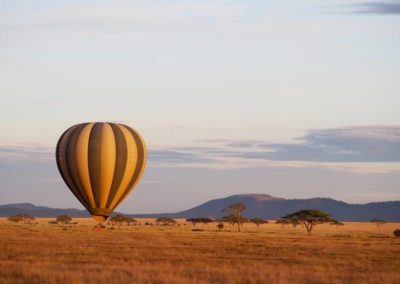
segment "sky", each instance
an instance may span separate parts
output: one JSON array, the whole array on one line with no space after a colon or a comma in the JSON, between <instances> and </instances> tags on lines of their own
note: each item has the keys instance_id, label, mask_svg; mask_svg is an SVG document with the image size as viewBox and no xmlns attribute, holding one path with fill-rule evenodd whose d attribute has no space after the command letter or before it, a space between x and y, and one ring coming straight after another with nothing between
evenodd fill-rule
<instances>
[{"instance_id":1,"label":"sky","mask_svg":"<svg viewBox=\"0 0 400 284\"><path fill-rule=\"evenodd\" d=\"M82 208L63 182L58 172L54 155L56 143L65 129L80 122L93 121L123 122L142 133L149 149L149 162L141 182L117 210L130 213L173 212L189 208L212 199L243 193L263 193L285 198L327 197L354 203L362 203L400 199L400 1L278 1L202 0L138 1L46 0L40 1L0 0L0 204L27 202L45 206Z\"/></svg>"}]
</instances>

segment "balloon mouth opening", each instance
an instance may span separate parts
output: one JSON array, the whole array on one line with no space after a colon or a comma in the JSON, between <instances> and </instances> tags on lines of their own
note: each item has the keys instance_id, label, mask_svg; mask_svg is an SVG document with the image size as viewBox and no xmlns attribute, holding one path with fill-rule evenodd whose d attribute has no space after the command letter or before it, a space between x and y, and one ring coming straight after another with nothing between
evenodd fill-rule
<instances>
[{"instance_id":1,"label":"balloon mouth opening","mask_svg":"<svg viewBox=\"0 0 400 284\"><path fill-rule=\"evenodd\" d=\"M112 210L107 208L90 208L89 211L94 219L95 220L99 223L106 221L111 214L112 214Z\"/></svg>"},{"instance_id":2,"label":"balloon mouth opening","mask_svg":"<svg viewBox=\"0 0 400 284\"><path fill-rule=\"evenodd\" d=\"M92 215L93 218L96 222L101 223L107 220L108 218L108 216L100 215Z\"/></svg>"}]
</instances>

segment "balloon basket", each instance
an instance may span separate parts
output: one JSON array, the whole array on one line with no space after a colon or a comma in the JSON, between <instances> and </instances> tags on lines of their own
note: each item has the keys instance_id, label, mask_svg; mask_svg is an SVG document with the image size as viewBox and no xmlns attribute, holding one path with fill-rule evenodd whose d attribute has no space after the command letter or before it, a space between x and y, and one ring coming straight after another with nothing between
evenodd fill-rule
<instances>
[{"instance_id":1,"label":"balloon basket","mask_svg":"<svg viewBox=\"0 0 400 284\"><path fill-rule=\"evenodd\" d=\"M92 228L94 232L95 231L100 231L98 232L104 231L106 230L106 226L104 224L100 223L97 224Z\"/></svg>"}]
</instances>

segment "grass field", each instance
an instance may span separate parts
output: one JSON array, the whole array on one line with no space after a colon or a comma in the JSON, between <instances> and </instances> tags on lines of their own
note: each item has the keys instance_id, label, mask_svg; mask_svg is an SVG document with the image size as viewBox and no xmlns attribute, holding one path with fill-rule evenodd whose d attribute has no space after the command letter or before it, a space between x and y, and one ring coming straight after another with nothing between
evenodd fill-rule
<instances>
[{"instance_id":1,"label":"grass field","mask_svg":"<svg viewBox=\"0 0 400 284\"><path fill-rule=\"evenodd\" d=\"M11 223L5 219L0 219L0 283L184 283L380 283L400 283L400 239L393 238L393 232L400 224L388 223L381 227L379 232L374 225L367 223L347 223L339 228L329 225L317 225L312 237L307 237L302 227L288 227L283 231L280 225L272 224L263 225L258 229L253 224L245 224L243 231L239 233L232 227L225 225L225 229L218 231L215 223L195 226L205 231L192 231L193 227L181 220L176 226L145 226L144 222L153 220L139 219L140 226L124 226L98 231L91 229L96 224L90 219L73 219L79 224L67 225L48 225L49 219L36 219L37 224L27 225Z\"/></svg>"}]
</instances>

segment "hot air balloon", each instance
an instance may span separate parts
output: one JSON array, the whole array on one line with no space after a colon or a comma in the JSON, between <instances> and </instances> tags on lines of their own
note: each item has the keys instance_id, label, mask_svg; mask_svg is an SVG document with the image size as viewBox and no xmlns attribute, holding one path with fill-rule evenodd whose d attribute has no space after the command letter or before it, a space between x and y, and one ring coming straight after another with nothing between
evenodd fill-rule
<instances>
[{"instance_id":1,"label":"hot air balloon","mask_svg":"<svg viewBox=\"0 0 400 284\"><path fill-rule=\"evenodd\" d=\"M98 122L100 123L84 123L75 125L66 130L59 139L56 149L56 158L59 171L64 181L75 196L98 222L103 222L133 189L141 178L146 164L147 154L145 143L140 135L133 129L123 124Z\"/></svg>"}]
</instances>

